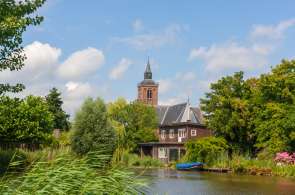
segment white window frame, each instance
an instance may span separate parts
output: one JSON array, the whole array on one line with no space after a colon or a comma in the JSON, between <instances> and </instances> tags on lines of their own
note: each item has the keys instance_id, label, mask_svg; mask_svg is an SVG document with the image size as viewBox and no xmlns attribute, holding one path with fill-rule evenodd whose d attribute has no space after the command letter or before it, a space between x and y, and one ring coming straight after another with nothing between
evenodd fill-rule
<instances>
[{"instance_id":1,"label":"white window frame","mask_svg":"<svg viewBox=\"0 0 295 195\"><path fill-rule=\"evenodd\" d=\"M161 130L160 133L160 135L161 139L165 139L166 138L166 134L165 130Z\"/></svg>"},{"instance_id":2,"label":"white window frame","mask_svg":"<svg viewBox=\"0 0 295 195\"><path fill-rule=\"evenodd\" d=\"M184 127L183 129L179 129L178 132L178 137L181 138L186 138L186 130Z\"/></svg>"},{"instance_id":3,"label":"white window frame","mask_svg":"<svg viewBox=\"0 0 295 195\"><path fill-rule=\"evenodd\" d=\"M174 129L170 129L169 132L169 138L171 138L171 139L175 137L175 130Z\"/></svg>"},{"instance_id":4,"label":"white window frame","mask_svg":"<svg viewBox=\"0 0 295 195\"><path fill-rule=\"evenodd\" d=\"M167 158L168 157L167 153L167 149L165 147L162 147L158 148L158 158Z\"/></svg>"},{"instance_id":5,"label":"white window frame","mask_svg":"<svg viewBox=\"0 0 295 195\"><path fill-rule=\"evenodd\" d=\"M196 129L192 129L191 132L191 136L197 136L197 130Z\"/></svg>"}]
</instances>

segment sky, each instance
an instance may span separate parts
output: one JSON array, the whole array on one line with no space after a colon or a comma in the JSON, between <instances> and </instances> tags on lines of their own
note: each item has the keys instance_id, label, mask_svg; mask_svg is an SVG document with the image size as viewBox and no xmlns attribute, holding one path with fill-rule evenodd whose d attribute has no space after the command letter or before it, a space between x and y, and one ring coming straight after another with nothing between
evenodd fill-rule
<instances>
[{"instance_id":1,"label":"sky","mask_svg":"<svg viewBox=\"0 0 295 195\"><path fill-rule=\"evenodd\" d=\"M27 58L24 68L18 72L11 72L5 71L0 73L0 82L8 82L12 83L21 82L25 84L26 88L19 96L23 96L31 94L45 96L53 86L61 90L65 110L73 116L76 111L86 97L101 97L107 102L113 101L122 96L129 101L135 100L137 96L137 85L143 78L143 73L149 56L154 80L159 82L159 104L174 104L184 102L189 97L192 104L198 106L200 98L204 98L209 89L210 83L215 82L223 76L230 75L238 71L244 71L247 78L268 72L283 59L295 59L295 0L249 0L245 1L239 0L211 0L205 1L187 0L183 1L159 0L47 0L46 4L37 12L45 18L41 26L29 27L23 36L23 45Z\"/></svg>"}]
</instances>

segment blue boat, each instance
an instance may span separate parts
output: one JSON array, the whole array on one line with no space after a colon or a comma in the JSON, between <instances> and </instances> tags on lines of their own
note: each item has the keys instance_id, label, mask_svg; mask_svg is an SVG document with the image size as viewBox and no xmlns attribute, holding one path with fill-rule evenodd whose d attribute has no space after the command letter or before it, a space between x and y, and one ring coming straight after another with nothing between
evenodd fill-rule
<instances>
[{"instance_id":1,"label":"blue boat","mask_svg":"<svg viewBox=\"0 0 295 195\"><path fill-rule=\"evenodd\" d=\"M190 163L180 163L176 164L176 169L179 170L202 170L203 168L204 163L198 162L192 162Z\"/></svg>"}]
</instances>

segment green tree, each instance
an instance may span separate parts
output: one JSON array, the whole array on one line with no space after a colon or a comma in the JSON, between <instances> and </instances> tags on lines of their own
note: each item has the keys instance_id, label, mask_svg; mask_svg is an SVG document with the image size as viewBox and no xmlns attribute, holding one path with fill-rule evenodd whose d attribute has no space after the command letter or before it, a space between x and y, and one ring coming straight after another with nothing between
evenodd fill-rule
<instances>
[{"instance_id":1,"label":"green tree","mask_svg":"<svg viewBox=\"0 0 295 195\"><path fill-rule=\"evenodd\" d=\"M52 112L54 116L54 129L56 129L69 130L69 126L70 124L68 118L69 120L69 116L62 108L62 106L63 102L60 96L61 96L61 94L56 88L52 88L49 93L45 98L46 98L46 101L49 107L50 112Z\"/></svg>"},{"instance_id":2,"label":"green tree","mask_svg":"<svg viewBox=\"0 0 295 195\"><path fill-rule=\"evenodd\" d=\"M103 150L106 155L112 155L115 148L116 142L116 136L115 131L110 122L107 112L106 107L102 99L98 98L95 101L91 98L87 98L84 102L80 110L76 114L74 122L74 131L72 139L72 148L76 153L81 154L85 154L91 151L99 151Z\"/></svg>"},{"instance_id":3,"label":"green tree","mask_svg":"<svg viewBox=\"0 0 295 195\"><path fill-rule=\"evenodd\" d=\"M156 140L155 131L157 127L157 117L155 108L144 104L138 101L132 102L128 104L124 99L118 99L116 102L109 104L108 108L110 117L117 122L117 126L120 131L122 136L120 142L125 149L131 151L135 151L138 143L145 142L154 141Z\"/></svg>"},{"instance_id":4,"label":"green tree","mask_svg":"<svg viewBox=\"0 0 295 195\"><path fill-rule=\"evenodd\" d=\"M126 108L128 105L127 101L123 98L118 98L115 102L111 103L108 104L107 108L111 123L115 130L117 138L116 144L116 148L114 154L114 160L115 162L119 162L121 161L123 156L126 151L128 152L127 146L126 132L125 127L123 124L127 117L127 110Z\"/></svg>"},{"instance_id":5,"label":"green tree","mask_svg":"<svg viewBox=\"0 0 295 195\"><path fill-rule=\"evenodd\" d=\"M11 0L1 0L0 3L0 72L6 70L14 71L15 70L20 70L24 66L25 54L23 53L22 40L22 35L28 26L32 25L36 25L40 24L44 17L36 16L31 16L35 11L44 4L45 0L27 0L23 1ZM24 85L20 84L16 84L15 86L12 86L7 83L1 84L0 82L0 95L2 95L6 92L18 92L24 89Z\"/></svg>"},{"instance_id":6,"label":"green tree","mask_svg":"<svg viewBox=\"0 0 295 195\"><path fill-rule=\"evenodd\" d=\"M49 109L47 104L43 98L39 97L29 96L22 100L15 98L10 98L3 95L0 99L0 141L3 142L33 143L50 143L52 140L53 116Z\"/></svg>"},{"instance_id":7,"label":"green tree","mask_svg":"<svg viewBox=\"0 0 295 195\"><path fill-rule=\"evenodd\" d=\"M251 113L251 108L249 100L251 96L251 87L250 82L246 82L243 78L243 72L238 72L231 76L223 77L215 83L211 84L211 92L207 93L205 98L201 100L201 108L205 113L205 117L207 121L208 128L214 130L215 135L225 138L232 148L236 149L240 149L240 151L245 152L252 149L255 142L255 136L252 128L250 123Z\"/></svg>"},{"instance_id":8,"label":"green tree","mask_svg":"<svg viewBox=\"0 0 295 195\"><path fill-rule=\"evenodd\" d=\"M216 137L205 137L207 138L203 138L185 143L186 153L184 157L186 161L194 162L198 161L201 162L205 162L206 164L210 164L212 163L227 151L228 147L226 140L224 138Z\"/></svg>"},{"instance_id":9,"label":"green tree","mask_svg":"<svg viewBox=\"0 0 295 195\"><path fill-rule=\"evenodd\" d=\"M277 65L270 73L261 75L259 81L258 89L255 94L254 98L255 105L253 115L253 121L255 125L255 131L257 135L257 141L256 146L263 152L273 155L277 152L286 150L291 151L295 151L295 60L289 61L283 60L281 64Z\"/></svg>"}]
</instances>

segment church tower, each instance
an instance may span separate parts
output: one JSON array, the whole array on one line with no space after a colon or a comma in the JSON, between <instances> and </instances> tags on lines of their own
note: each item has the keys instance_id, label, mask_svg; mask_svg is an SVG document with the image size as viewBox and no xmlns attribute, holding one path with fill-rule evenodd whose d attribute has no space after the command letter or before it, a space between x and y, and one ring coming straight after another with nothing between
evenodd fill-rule
<instances>
[{"instance_id":1,"label":"church tower","mask_svg":"<svg viewBox=\"0 0 295 195\"><path fill-rule=\"evenodd\" d=\"M153 81L152 76L152 74L149 60L149 58L146 67L146 69L144 73L144 80L138 84L138 100L146 104L152 105L153 106L157 106L158 104L158 88L159 84Z\"/></svg>"}]
</instances>

